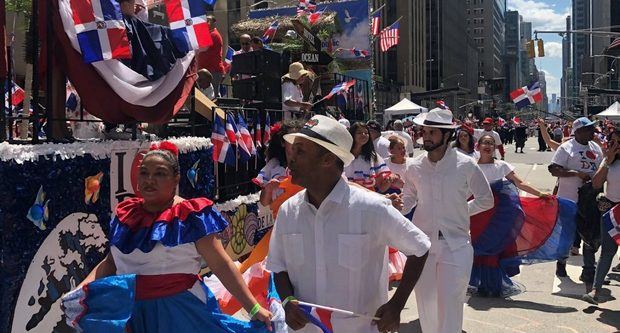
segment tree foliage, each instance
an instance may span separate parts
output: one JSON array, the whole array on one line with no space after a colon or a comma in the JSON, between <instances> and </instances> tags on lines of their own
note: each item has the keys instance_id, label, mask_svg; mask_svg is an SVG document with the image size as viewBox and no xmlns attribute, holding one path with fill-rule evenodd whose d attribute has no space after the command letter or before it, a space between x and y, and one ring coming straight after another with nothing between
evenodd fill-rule
<instances>
[{"instance_id":1,"label":"tree foliage","mask_svg":"<svg viewBox=\"0 0 620 333\"><path fill-rule=\"evenodd\" d=\"M7 12L12 12L25 14L26 16L30 16L32 8L32 0L6 0L5 3Z\"/></svg>"}]
</instances>

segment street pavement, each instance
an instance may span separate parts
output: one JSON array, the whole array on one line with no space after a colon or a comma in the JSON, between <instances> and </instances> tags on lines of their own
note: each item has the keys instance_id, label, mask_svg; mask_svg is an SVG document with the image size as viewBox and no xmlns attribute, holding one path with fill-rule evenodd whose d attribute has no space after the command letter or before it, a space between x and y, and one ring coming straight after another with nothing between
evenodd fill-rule
<instances>
[{"instance_id":1,"label":"street pavement","mask_svg":"<svg viewBox=\"0 0 620 333\"><path fill-rule=\"evenodd\" d=\"M465 305L463 331L469 333L502 333L506 332L523 333L537 332L552 333L597 333L620 332L620 300L615 299L620 293L620 273L609 273L611 284L604 287L610 295L609 300L596 306L591 305L580 299L586 288L579 280L582 262L582 256L570 256L567 267L568 278L555 278L555 262L544 263L521 267L521 274L512 279L524 286L525 292L507 299L495 298L470 297ZM548 192L552 191L556 180L547 172L547 167L552 157L553 152L538 152L536 138L529 138L523 154L515 154L513 145L506 147L507 155L505 160L513 165L517 175L539 189ZM416 333L421 332L418 319L415 298L412 294L401 317L400 333ZM613 265L619 264L616 256ZM392 286L390 296L394 291L396 286Z\"/></svg>"}]
</instances>

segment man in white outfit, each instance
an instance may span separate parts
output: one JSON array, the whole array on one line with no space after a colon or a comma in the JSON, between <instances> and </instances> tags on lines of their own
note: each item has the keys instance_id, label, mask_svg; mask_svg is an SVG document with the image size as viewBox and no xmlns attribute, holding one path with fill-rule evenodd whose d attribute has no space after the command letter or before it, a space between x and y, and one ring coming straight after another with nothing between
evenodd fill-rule
<instances>
[{"instance_id":1,"label":"man in white outfit","mask_svg":"<svg viewBox=\"0 0 620 333\"><path fill-rule=\"evenodd\" d=\"M417 207L413 216L413 223L430 237L432 245L424 268L415 292L421 326L424 333L461 333L463 318L463 307L473 262L473 250L470 239L470 216L491 209L494 203L493 196L486 178L474 160L450 147L450 142L458 125L454 125L451 111L437 108L415 117L414 122L423 128L423 145L426 152L414 158L404 175L404 207L401 211L409 211L417 200ZM470 195L476 198L468 202Z\"/></svg>"}]
</instances>

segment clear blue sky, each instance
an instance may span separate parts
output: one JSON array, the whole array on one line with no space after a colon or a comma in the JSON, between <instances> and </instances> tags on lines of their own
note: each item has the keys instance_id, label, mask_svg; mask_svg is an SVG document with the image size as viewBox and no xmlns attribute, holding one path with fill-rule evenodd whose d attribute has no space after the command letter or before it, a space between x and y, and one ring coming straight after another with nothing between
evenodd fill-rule
<instances>
[{"instance_id":1,"label":"clear blue sky","mask_svg":"<svg viewBox=\"0 0 620 333\"><path fill-rule=\"evenodd\" d=\"M509 10L517 10L525 22L532 22L532 26L533 30L564 30L566 23L566 16L571 15L571 0L507 0L507 6ZM545 48L545 57L541 58L536 58L536 64L539 70L545 71L547 84L547 93L550 99L552 93L560 94L560 81L562 74L562 54L561 37L556 34L539 34L538 37L544 40Z\"/></svg>"}]
</instances>

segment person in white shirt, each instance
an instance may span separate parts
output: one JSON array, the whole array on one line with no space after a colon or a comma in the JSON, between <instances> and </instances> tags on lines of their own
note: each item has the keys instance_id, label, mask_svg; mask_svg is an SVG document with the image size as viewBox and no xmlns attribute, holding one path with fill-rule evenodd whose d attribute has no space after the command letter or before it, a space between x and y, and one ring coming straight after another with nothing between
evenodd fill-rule
<instances>
[{"instance_id":1,"label":"person in white shirt","mask_svg":"<svg viewBox=\"0 0 620 333\"><path fill-rule=\"evenodd\" d=\"M586 117L581 117L573 122L572 134L574 134L574 138L564 142L558 148L553 157L548 169L553 176L558 177L558 190L557 195L578 203L578 190L585 183L590 180L597 170L603 158L603 153L600 147L596 143L592 141L594 137L594 127L595 123ZM580 279L586 283L586 287L591 286L594 280L595 268L595 256L596 249L584 242L583 251L584 266ZM561 260L557 262L556 275L560 277L566 277L566 260ZM590 221L592 224L596 221Z\"/></svg>"},{"instance_id":2,"label":"person in white shirt","mask_svg":"<svg viewBox=\"0 0 620 333\"><path fill-rule=\"evenodd\" d=\"M405 144L406 152L408 157L413 157L414 151L414 144L413 140L410 135L406 132L404 130L403 122L400 120L395 120L392 125L393 129L392 131L383 132L383 136L389 139L390 136L394 135L398 135L404 140Z\"/></svg>"},{"instance_id":3,"label":"person in white shirt","mask_svg":"<svg viewBox=\"0 0 620 333\"><path fill-rule=\"evenodd\" d=\"M353 143L351 152L355 158L349 165L344 168L344 176L350 181L358 184L370 190L384 193L391 187L392 183L396 178L391 176L390 171L387 167L384 159L375 152L373 143L370 140L369 129L363 122L356 122L349 128L349 132L353 138Z\"/></svg>"},{"instance_id":4,"label":"person in white shirt","mask_svg":"<svg viewBox=\"0 0 620 333\"><path fill-rule=\"evenodd\" d=\"M423 333L432 333L461 332L463 320L463 307L473 262L473 250L470 237L470 216L487 210L493 207L494 201L492 193L484 175L473 159L450 148L450 142L458 125L453 124L452 111L436 108L426 113L421 113L413 121L422 127L425 153L414 158L404 178L404 211L410 210L417 199L417 204L413 219L413 223L429 236L432 244L426 264L415 291L421 325ZM474 199L468 202L468 198L473 194Z\"/></svg>"},{"instance_id":5,"label":"person in white shirt","mask_svg":"<svg viewBox=\"0 0 620 333\"><path fill-rule=\"evenodd\" d=\"M215 100L215 94L214 89L212 84L213 80L213 77L209 70L203 68L199 70L197 74L198 78L196 82L198 88L205 96L211 100Z\"/></svg>"},{"instance_id":6,"label":"person in white shirt","mask_svg":"<svg viewBox=\"0 0 620 333\"><path fill-rule=\"evenodd\" d=\"M289 65L289 72L282 77L282 102L283 120L287 120L299 118L303 118L303 113L310 111L312 104L308 102L304 102L301 87L304 81L308 79L309 71L305 70L302 63L298 62L294 62Z\"/></svg>"},{"instance_id":7,"label":"person in white shirt","mask_svg":"<svg viewBox=\"0 0 620 333\"><path fill-rule=\"evenodd\" d=\"M504 146L503 146L499 133L493 130L493 126L494 122L492 118L488 117L483 120L483 129L474 129L474 137L476 141L484 135L492 135L495 141L499 143L497 146L497 151L501 157L501 160L504 160L505 154ZM497 158L498 154L495 154Z\"/></svg>"},{"instance_id":8,"label":"person in white shirt","mask_svg":"<svg viewBox=\"0 0 620 333\"><path fill-rule=\"evenodd\" d=\"M320 328L308 324L308 319L293 300L303 301L347 310L381 319L373 322L366 318L332 314L331 321L334 333L372 333L398 330L401 312L420 274L430 247L429 238L379 195L356 186L350 186L341 175L345 166L352 162L354 158L350 151L353 139L346 129L335 120L324 116L316 115L297 133L286 135L285 140L293 144L292 154L289 158L289 167L293 183L306 188L289 199L281 206L272 233L266 267L274 273L276 288L283 301L287 323L294 331L306 333L320 333ZM402 279L392 298L388 300L387 246L396 247L408 256Z\"/></svg>"},{"instance_id":9,"label":"person in white shirt","mask_svg":"<svg viewBox=\"0 0 620 333\"><path fill-rule=\"evenodd\" d=\"M474 129L468 124L462 124L460 129L456 131L457 137L453 145L453 146L457 151L473 158L477 160L480 156L479 152L475 148Z\"/></svg>"},{"instance_id":10,"label":"person in white shirt","mask_svg":"<svg viewBox=\"0 0 620 333\"><path fill-rule=\"evenodd\" d=\"M368 128L371 140L372 140L377 155L386 160L389 156L389 142L386 138L382 136L382 128L380 124L375 120L371 120L366 123Z\"/></svg>"},{"instance_id":11,"label":"person in white shirt","mask_svg":"<svg viewBox=\"0 0 620 333\"><path fill-rule=\"evenodd\" d=\"M593 187L596 189L603 189L603 184L607 184L604 190L604 199L599 201L607 202L604 208L599 202L599 207L602 215L620 202L620 163L616 162L620 159L620 133L617 129L609 135L608 140L609 147L605 153L605 158L592 180ZM609 271L612 264L613 258L618 249L618 245L609 234L601 221L601 254L596 267L595 277L592 291L584 295L582 299L593 304L598 304L602 293L602 287L606 276Z\"/></svg>"}]
</instances>

